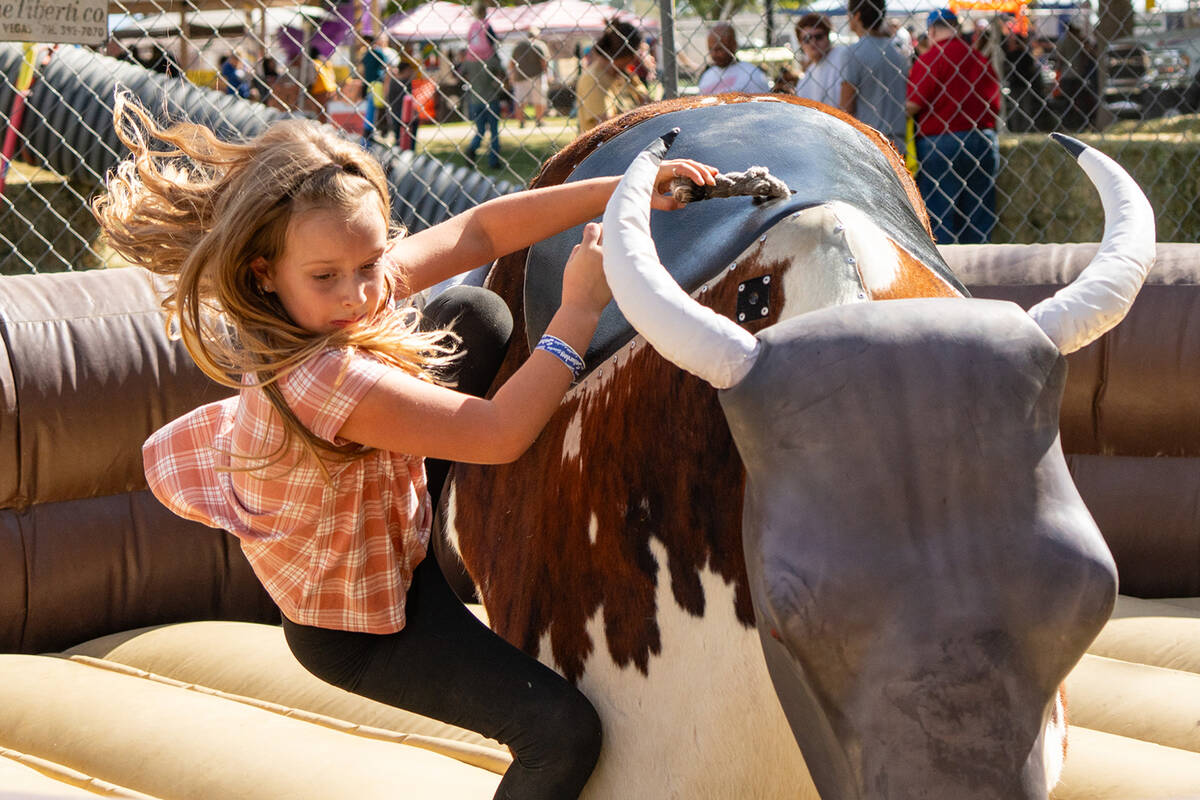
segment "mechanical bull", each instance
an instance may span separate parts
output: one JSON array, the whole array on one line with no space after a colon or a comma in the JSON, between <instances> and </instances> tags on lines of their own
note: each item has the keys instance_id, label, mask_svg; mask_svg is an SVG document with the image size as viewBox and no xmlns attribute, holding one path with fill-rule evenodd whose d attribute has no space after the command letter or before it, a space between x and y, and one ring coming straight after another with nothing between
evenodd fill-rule
<instances>
[{"instance_id":1,"label":"mechanical bull","mask_svg":"<svg viewBox=\"0 0 1200 800\"><path fill-rule=\"evenodd\" d=\"M460 554L498 632L575 681L596 704L605 725L605 749L585 796L592 798L1045 798L1061 767L1065 730L1057 688L1108 617L1116 594L1115 564L1068 474L1056 431L1067 353L1120 321L1154 258L1153 217L1143 195L1111 161L1066 139L1102 195L1107 217L1104 244L1080 280L1027 314L1012 304L968 299L936 251L913 183L886 141L848 118L802 102L728 97L667 103L615 121L569 147L547 165L539 184L628 171L605 216L605 268L621 313L610 307L586 357L591 367L530 451L510 466L456 466L446 498L447 538ZM677 126L673 153L732 171L763 164L792 188L792 197L756 205L746 198L708 201L650 219L653 169ZM502 263L489 280L513 307L519 326L501 380L526 356L550 317L573 231Z\"/></svg>"}]
</instances>

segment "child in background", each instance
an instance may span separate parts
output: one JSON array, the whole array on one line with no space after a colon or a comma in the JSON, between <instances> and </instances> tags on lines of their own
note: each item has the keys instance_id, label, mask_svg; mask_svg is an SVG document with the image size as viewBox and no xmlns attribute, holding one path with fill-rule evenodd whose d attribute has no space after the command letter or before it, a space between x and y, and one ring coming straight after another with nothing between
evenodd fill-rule
<instances>
[{"instance_id":1,"label":"child in background","mask_svg":"<svg viewBox=\"0 0 1200 800\"><path fill-rule=\"evenodd\" d=\"M195 410L153 434L144 447L146 474L153 493L177 514L237 534L253 569L283 613L286 639L297 659L316 676L352 692L480 732L510 746L515 757L495 797L576 798L594 767L600 745L600 721L587 699L559 675L487 630L453 595L433 558L425 558L437 481L427 487L425 457L490 464L514 460L533 442L584 364L575 353L585 351L609 295L601 268L599 225L589 224L565 267L561 305L534 353L488 401L441 385L452 363L461 389L486 391L512 326L503 302L485 290L461 286L450 301L441 294L423 318L410 307L394 308L393 300L593 218L601 212L618 178L600 178L503 196L412 236L392 237L387 186L380 166L361 148L303 120L280 121L247 143L223 143L202 126L180 123L164 129L127 98L118 98L114 123L134 155L118 167L93 209L113 247L127 259L175 281L164 305L194 360L212 379L240 389L237 396ZM716 170L690 160L664 161L659 172L660 192L676 174L710 185ZM655 208L678 208L669 195L658 195Z\"/></svg>"},{"instance_id":2,"label":"child in background","mask_svg":"<svg viewBox=\"0 0 1200 800\"><path fill-rule=\"evenodd\" d=\"M601 123L648 101L644 88L634 84L631 71L638 62L642 37L640 31L628 21L613 19L608 22L603 33L599 36L589 52L576 84L577 119L579 134L585 133Z\"/></svg>"},{"instance_id":3,"label":"child in background","mask_svg":"<svg viewBox=\"0 0 1200 800\"><path fill-rule=\"evenodd\" d=\"M323 55L318 47L314 45L310 49L309 56L313 65L314 78L307 88L312 100L316 107L317 118L322 122L330 122L328 111L328 106L338 92L335 70L330 56Z\"/></svg>"}]
</instances>

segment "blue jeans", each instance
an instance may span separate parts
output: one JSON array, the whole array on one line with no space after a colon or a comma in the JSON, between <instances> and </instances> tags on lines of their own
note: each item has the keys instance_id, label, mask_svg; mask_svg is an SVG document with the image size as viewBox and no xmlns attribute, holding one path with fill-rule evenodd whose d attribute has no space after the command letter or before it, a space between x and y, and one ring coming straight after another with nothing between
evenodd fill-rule
<instances>
[{"instance_id":1,"label":"blue jeans","mask_svg":"<svg viewBox=\"0 0 1200 800\"><path fill-rule=\"evenodd\" d=\"M929 214L935 240L940 244L989 242L996 223L995 183L999 159L997 138L993 130L972 129L968 131L917 137L916 144L919 166L917 183Z\"/></svg>"},{"instance_id":2,"label":"blue jeans","mask_svg":"<svg viewBox=\"0 0 1200 800\"><path fill-rule=\"evenodd\" d=\"M468 146L467 153L470 160L474 161L477 150L481 143L487 128L490 132L489 165L494 168L500 168L499 124L500 116L500 101L496 100L486 103L475 99L472 103L472 120L476 128L476 132Z\"/></svg>"},{"instance_id":3,"label":"blue jeans","mask_svg":"<svg viewBox=\"0 0 1200 800\"><path fill-rule=\"evenodd\" d=\"M365 148L373 141L376 129L376 116L377 112L373 98L370 94L370 83L363 82L367 89L367 97L362 136L362 144Z\"/></svg>"}]
</instances>

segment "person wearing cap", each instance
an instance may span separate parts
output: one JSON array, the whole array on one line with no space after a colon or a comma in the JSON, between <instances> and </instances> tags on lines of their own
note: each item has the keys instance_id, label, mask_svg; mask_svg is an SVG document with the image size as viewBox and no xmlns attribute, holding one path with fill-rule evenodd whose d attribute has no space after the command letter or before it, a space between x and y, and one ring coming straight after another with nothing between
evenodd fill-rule
<instances>
[{"instance_id":1,"label":"person wearing cap","mask_svg":"<svg viewBox=\"0 0 1200 800\"><path fill-rule=\"evenodd\" d=\"M718 94L728 92L765 93L770 91L770 82L765 73L755 65L739 61L736 56L738 45L733 25L727 23L717 23L710 32L707 40L709 59L712 65L702 75L699 81L699 93L705 95Z\"/></svg>"},{"instance_id":2,"label":"person wearing cap","mask_svg":"<svg viewBox=\"0 0 1200 800\"><path fill-rule=\"evenodd\" d=\"M831 41L832 25L826 16L811 12L801 16L795 25L795 34L803 55L802 65L803 72L796 85L795 94L800 97L837 107L840 101L841 74L840 57L845 48L834 48Z\"/></svg>"},{"instance_id":3,"label":"person wearing cap","mask_svg":"<svg viewBox=\"0 0 1200 800\"><path fill-rule=\"evenodd\" d=\"M917 123L918 185L927 208L937 243L988 243L996 223L995 184L999 157L995 126L1000 109L1001 82L987 58L958 35L958 19L951 10L934 9L926 19L930 48L916 59L909 76L906 107Z\"/></svg>"},{"instance_id":4,"label":"person wearing cap","mask_svg":"<svg viewBox=\"0 0 1200 800\"><path fill-rule=\"evenodd\" d=\"M885 18L886 0L848 0L850 29L859 37L858 41L848 46L842 60L842 78L839 101L841 109L888 137L898 152L905 152L905 130L908 117L905 108L909 61L895 44Z\"/></svg>"}]
</instances>

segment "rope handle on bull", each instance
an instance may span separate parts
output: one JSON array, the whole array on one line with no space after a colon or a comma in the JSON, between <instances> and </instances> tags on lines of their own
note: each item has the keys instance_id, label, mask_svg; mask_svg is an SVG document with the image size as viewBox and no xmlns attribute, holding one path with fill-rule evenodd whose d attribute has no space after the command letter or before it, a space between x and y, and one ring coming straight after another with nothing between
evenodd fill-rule
<instances>
[{"instance_id":1,"label":"rope handle on bull","mask_svg":"<svg viewBox=\"0 0 1200 800\"><path fill-rule=\"evenodd\" d=\"M756 205L772 200L788 197L793 193L783 181L771 175L767 167L761 166L753 166L743 172L721 173L715 176L716 184L712 186L695 184L687 178L675 178L669 183L670 192L679 203L683 204L708 199L741 196L751 196Z\"/></svg>"}]
</instances>

